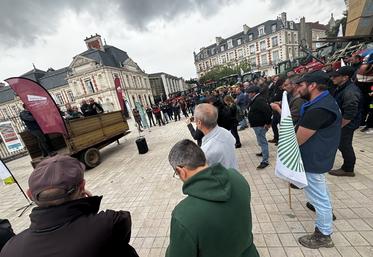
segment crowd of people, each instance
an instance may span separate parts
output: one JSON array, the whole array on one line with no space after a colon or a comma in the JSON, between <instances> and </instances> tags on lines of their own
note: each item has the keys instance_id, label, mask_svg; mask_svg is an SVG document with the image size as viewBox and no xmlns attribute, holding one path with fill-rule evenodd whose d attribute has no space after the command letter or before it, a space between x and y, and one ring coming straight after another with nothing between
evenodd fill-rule
<instances>
[{"instance_id":1,"label":"crowd of people","mask_svg":"<svg viewBox=\"0 0 373 257\"><path fill-rule=\"evenodd\" d=\"M268 143L280 144L278 128L281 117L283 91L287 92L289 106L308 184L303 190L308 200L307 206L316 212L315 229L312 234L302 236L298 240L301 245L313 249L334 247L332 235L334 215L325 175L355 177L355 156L352 144L355 131L363 125L362 131L371 135L370 125L372 92L371 82L356 80L358 65L348 65L332 72L315 71L298 74L290 71L286 77L277 76L260 78L238 85L222 87L211 91L195 92L145 108L151 126L156 126L153 116L160 127L173 120L179 121L181 111L186 118L188 128L197 144L187 139L177 142L169 152L168 159L176 178L183 182L182 190L187 197L178 204L172 212L169 244L166 257L213 256L259 256L253 241L250 201L250 185L240 173L235 150L241 146L238 130L245 130L250 124L261 150L257 155L263 158L257 169L265 169L269 164ZM4 222L11 238L0 253L0 257L15 256L111 256L119 253L125 256L138 256L135 249L130 246L131 220L129 212L109 210L98 212L102 197L96 196L86 190L84 176L84 165L77 160L67 156L56 155L41 162L30 175L28 195L38 206L31 211L31 227L14 236L9 223ZM338 169L332 170L338 149L342 153L343 165ZM134 109L133 114L140 128L144 125L138 110ZM266 134L271 127L274 138L267 141Z\"/></svg>"},{"instance_id":2,"label":"crowd of people","mask_svg":"<svg viewBox=\"0 0 373 257\"><path fill-rule=\"evenodd\" d=\"M84 98L81 102L80 108L80 112L78 106L71 106L70 102L65 104L66 112L63 112L63 116L67 119L69 120L79 118L91 116L96 115L102 113L104 113L104 110L101 104L96 102L93 98L89 98L88 102Z\"/></svg>"}]
</instances>

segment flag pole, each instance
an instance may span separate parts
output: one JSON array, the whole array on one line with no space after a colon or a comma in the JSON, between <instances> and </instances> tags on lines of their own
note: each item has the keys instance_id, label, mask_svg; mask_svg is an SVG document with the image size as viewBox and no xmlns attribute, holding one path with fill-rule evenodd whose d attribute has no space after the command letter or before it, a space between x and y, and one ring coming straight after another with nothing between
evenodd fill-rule
<instances>
[{"instance_id":1,"label":"flag pole","mask_svg":"<svg viewBox=\"0 0 373 257\"><path fill-rule=\"evenodd\" d=\"M20 208L15 211L19 211L22 210L22 211L18 217L22 216L25 211L34 204L27 196L22 187L21 187L19 183L13 174L5 163L4 163L2 159L0 159L0 160L4 166L8 171L14 181L15 182L22 193L23 195L26 199L28 203L27 205Z\"/></svg>"},{"instance_id":2,"label":"flag pole","mask_svg":"<svg viewBox=\"0 0 373 257\"><path fill-rule=\"evenodd\" d=\"M30 203L30 200L29 199L22 188L17 180L13 174L7 166L3 161L1 158L1 161L4 166L8 171L14 181L17 185L24 196L29 203Z\"/></svg>"},{"instance_id":3,"label":"flag pole","mask_svg":"<svg viewBox=\"0 0 373 257\"><path fill-rule=\"evenodd\" d=\"M289 205L290 209L292 209L292 205L291 194L291 185L289 182L288 187L288 191L289 201Z\"/></svg>"}]
</instances>

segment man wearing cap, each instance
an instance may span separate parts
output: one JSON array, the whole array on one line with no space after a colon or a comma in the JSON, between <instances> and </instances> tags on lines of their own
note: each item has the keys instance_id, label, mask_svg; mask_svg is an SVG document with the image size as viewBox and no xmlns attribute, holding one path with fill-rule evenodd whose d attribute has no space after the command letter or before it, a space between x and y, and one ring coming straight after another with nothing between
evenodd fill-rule
<instances>
[{"instance_id":1,"label":"man wearing cap","mask_svg":"<svg viewBox=\"0 0 373 257\"><path fill-rule=\"evenodd\" d=\"M348 176L352 177L355 176L354 169L356 158L352 144L354 132L359 127L361 122L363 105L362 104L362 95L360 89L353 83L351 79L354 76L355 70L352 66L345 66L330 74L334 84L337 88L335 92L334 96L342 112L342 129L340 143L338 149L341 151L344 162L341 168L329 172L330 175L339 176Z\"/></svg>"},{"instance_id":2,"label":"man wearing cap","mask_svg":"<svg viewBox=\"0 0 373 257\"><path fill-rule=\"evenodd\" d=\"M337 149L339 144L341 127L341 114L338 105L327 89L329 78L325 72L319 71L315 71L306 74L297 81L300 95L308 101L301 108L301 115L296 130L296 134L307 178L308 186L304 188L305 195L316 210L316 215L315 230L313 234L300 237L298 240L302 245L308 248L317 249L321 247L333 247L334 245L330 236L333 232L332 207L328 189L326 182L325 174L332 168L335 158Z\"/></svg>"},{"instance_id":3,"label":"man wearing cap","mask_svg":"<svg viewBox=\"0 0 373 257\"><path fill-rule=\"evenodd\" d=\"M39 163L28 179L29 187L27 194L35 203L37 207L33 209L30 215L31 223L30 227L8 241L0 253L0 257L21 257L25 256L32 257L36 256L73 257L132 256L138 256L136 252L129 244L131 233L131 218L129 212L108 210L99 212L102 196L92 196L85 188L84 172L85 166L76 159L69 156L57 155Z\"/></svg>"},{"instance_id":4,"label":"man wearing cap","mask_svg":"<svg viewBox=\"0 0 373 257\"><path fill-rule=\"evenodd\" d=\"M260 91L260 87L256 86L250 86L247 91L251 99L251 103L249 109L248 117L250 125L253 129L255 133L257 140L258 144L261 148L261 152L256 155L258 156L262 156L262 160L257 169L263 169L269 165L269 156L268 143L266 138L266 134L268 130L271 126L271 122L272 110L264 96L261 95Z\"/></svg>"}]
</instances>

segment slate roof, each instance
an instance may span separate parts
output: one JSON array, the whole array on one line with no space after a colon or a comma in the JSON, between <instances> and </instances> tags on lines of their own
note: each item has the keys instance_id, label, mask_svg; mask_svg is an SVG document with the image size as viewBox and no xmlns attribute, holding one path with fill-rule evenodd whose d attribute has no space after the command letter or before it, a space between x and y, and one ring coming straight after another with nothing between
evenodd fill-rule
<instances>
[{"instance_id":1,"label":"slate roof","mask_svg":"<svg viewBox=\"0 0 373 257\"><path fill-rule=\"evenodd\" d=\"M45 76L40 79L39 82L44 88L48 90L62 86L66 85L68 84L67 80L66 80L69 69L70 68L67 67L57 70L48 71L45 75Z\"/></svg>"},{"instance_id":2,"label":"slate roof","mask_svg":"<svg viewBox=\"0 0 373 257\"><path fill-rule=\"evenodd\" d=\"M46 74L46 71L41 70L34 68L35 69L31 70L28 72L20 76L26 78L36 81L37 81Z\"/></svg>"},{"instance_id":3,"label":"slate roof","mask_svg":"<svg viewBox=\"0 0 373 257\"><path fill-rule=\"evenodd\" d=\"M2 103L14 100L15 96L15 94L13 90L9 87L5 87L1 89L0 90L0 103Z\"/></svg>"},{"instance_id":4,"label":"slate roof","mask_svg":"<svg viewBox=\"0 0 373 257\"><path fill-rule=\"evenodd\" d=\"M170 77L176 78L179 79L178 77L164 72L158 72L156 73L148 74L150 78L151 77L157 77L163 75Z\"/></svg>"},{"instance_id":5,"label":"slate roof","mask_svg":"<svg viewBox=\"0 0 373 257\"><path fill-rule=\"evenodd\" d=\"M119 49L113 46L107 45L104 46L105 51L103 51L96 49L90 49L78 55L97 61L96 62L105 66L115 67L118 68L122 67L123 62L127 60L129 57L126 52Z\"/></svg>"},{"instance_id":6,"label":"slate roof","mask_svg":"<svg viewBox=\"0 0 373 257\"><path fill-rule=\"evenodd\" d=\"M260 38L258 28L264 25L264 30L265 34L262 36L266 36L272 34L272 25L276 25L276 32L280 30L284 29L284 23L279 19L275 20L269 20L256 26L249 29L246 35L243 31L222 40L218 45L215 43L204 48L197 54L195 56L195 61L199 61L211 56L227 51L227 45L228 40L232 39L232 43L233 45L232 49L238 46L238 39L241 39L241 45ZM295 22L291 21L287 21L287 29L292 30L296 30L296 26ZM293 29L290 29L290 23L293 22ZM249 35L252 35L252 40L249 40ZM221 51L221 46L224 46L224 51Z\"/></svg>"},{"instance_id":7,"label":"slate roof","mask_svg":"<svg viewBox=\"0 0 373 257\"><path fill-rule=\"evenodd\" d=\"M316 29L323 30L327 30L327 26L319 23L320 22L307 22L305 23L311 27L311 28Z\"/></svg>"},{"instance_id":8,"label":"slate roof","mask_svg":"<svg viewBox=\"0 0 373 257\"><path fill-rule=\"evenodd\" d=\"M37 82L41 84L45 89L50 90L62 86L69 84L66 79L69 71L69 67L65 67L57 70L48 69L48 71L44 71L36 68L20 76L21 77L27 78ZM122 65L129 57L126 52L112 46L106 45L104 47L105 51L94 49L90 49L78 55L80 55L93 60L105 66L115 67L119 68L123 66ZM14 100L15 94L13 90L9 87L5 87L0 89L0 104L6 102Z\"/></svg>"},{"instance_id":9,"label":"slate roof","mask_svg":"<svg viewBox=\"0 0 373 257\"><path fill-rule=\"evenodd\" d=\"M51 69L46 72L38 69L34 69L20 76L21 77L30 79L37 82L43 86L44 88L48 90L62 86L67 85L67 77L68 67L56 70ZM13 90L9 87L4 87L0 89L0 104L3 103L14 100L15 94Z\"/></svg>"}]
</instances>

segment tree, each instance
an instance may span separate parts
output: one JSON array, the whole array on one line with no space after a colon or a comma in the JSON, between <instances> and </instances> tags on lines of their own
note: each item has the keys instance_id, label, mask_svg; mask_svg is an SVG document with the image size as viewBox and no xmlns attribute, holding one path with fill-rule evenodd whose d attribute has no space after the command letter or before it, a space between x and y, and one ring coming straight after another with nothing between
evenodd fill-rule
<instances>
[{"instance_id":1,"label":"tree","mask_svg":"<svg viewBox=\"0 0 373 257\"><path fill-rule=\"evenodd\" d=\"M251 66L249 62L246 59L245 61L240 63L239 65L234 64L230 66L223 65L219 65L213 68L208 72L201 77L199 81L202 83L205 83L210 80L217 81L223 77L235 74L241 74L241 69L245 72L247 72L251 70Z\"/></svg>"}]
</instances>

